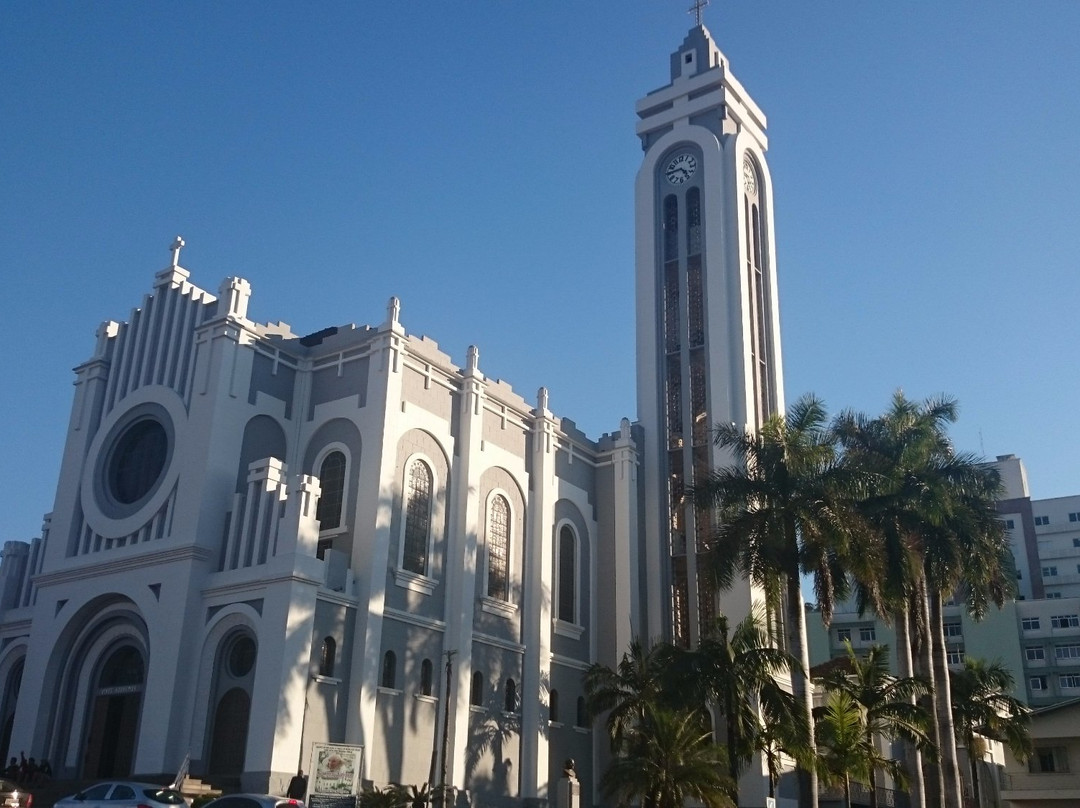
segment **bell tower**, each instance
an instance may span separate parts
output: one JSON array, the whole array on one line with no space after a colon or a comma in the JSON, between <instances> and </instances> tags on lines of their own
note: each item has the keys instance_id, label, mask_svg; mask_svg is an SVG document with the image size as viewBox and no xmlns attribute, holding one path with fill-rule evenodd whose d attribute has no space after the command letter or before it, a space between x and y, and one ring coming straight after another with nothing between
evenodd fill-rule
<instances>
[{"instance_id":1,"label":"bell tower","mask_svg":"<svg viewBox=\"0 0 1080 808\"><path fill-rule=\"evenodd\" d=\"M718 594L703 561L712 527L708 512L696 512L682 495L703 473L731 462L712 445L712 425L730 422L753 430L784 407L772 213L772 185L765 157L767 145L765 116L730 71L729 63L699 19L698 23L670 58L670 83L637 102L637 130L645 155L636 180L636 264L638 413L645 430L642 458L645 498L643 591L646 616L642 633L689 646L697 644L702 629L720 609L734 622L743 618L763 595L745 580Z\"/></svg>"}]
</instances>

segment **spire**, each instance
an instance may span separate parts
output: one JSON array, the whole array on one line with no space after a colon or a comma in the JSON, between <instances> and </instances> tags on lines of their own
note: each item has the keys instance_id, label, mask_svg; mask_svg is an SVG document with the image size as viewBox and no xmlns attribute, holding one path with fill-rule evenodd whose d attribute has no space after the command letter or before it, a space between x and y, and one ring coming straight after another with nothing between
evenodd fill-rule
<instances>
[{"instance_id":1,"label":"spire","mask_svg":"<svg viewBox=\"0 0 1080 808\"><path fill-rule=\"evenodd\" d=\"M185 242L179 234L175 239L170 248L172 255L172 260L171 267L179 267L180 249L185 246Z\"/></svg>"}]
</instances>

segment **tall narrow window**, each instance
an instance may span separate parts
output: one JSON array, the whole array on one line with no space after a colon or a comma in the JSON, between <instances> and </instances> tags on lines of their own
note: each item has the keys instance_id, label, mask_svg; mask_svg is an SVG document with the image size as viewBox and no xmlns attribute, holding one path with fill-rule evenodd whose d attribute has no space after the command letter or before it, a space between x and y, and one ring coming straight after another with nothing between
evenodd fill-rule
<instances>
[{"instance_id":1,"label":"tall narrow window","mask_svg":"<svg viewBox=\"0 0 1080 808\"><path fill-rule=\"evenodd\" d=\"M336 646L336 641L331 637L325 637L322 644L320 656L319 675L327 677L333 677L335 668Z\"/></svg>"},{"instance_id":2,"label":"tall narrow window","mask_svg":"<svg viewBox=\"0 0 1080 808\"><path fill-rule=\"evenodd\" d=\"M316 517L320 523L320 530L328 530L340 527L344 494L346 459L341 451L333 451L327 455L320 466L319 481L321 491L316 510Z\"/></svg>"},{"instance_id":3,"label":"tall narrow window","mask_svg":"<svg viewBox=\"0 0 1080 808\"><path fill-rule=\"evenodd\" d=\"M420 690L422 695L427 696L432 696L433 672L433 666L430 659L423 659L421 666L421 683Z\"/></svg>"},{"instance_id":4,"label":"tall narrow window","mask_svg":"<svg viewBox=\"0 0 1080 808\"><path fill-rule=\"evenodd\" d=\"M664 262L678 259L678 203L675 195L667 195L663 203L663 242Z\"/></svg>"},{"instance_id":5,"label":"tall narrow window","mask_svg":"<svg viewBox=\"0 0 1080 808\"><path fill-rule=\"evenodd\" d=\"M559 719L559 695L557 690L552 690L549 694L549 721L558 723Z\"/></svg>"},{"instance_id":6,"label":"tall narrow window","mask_svg":"<svg viewBox=\"0 0 1080 808\"><path fill-rule=\"evenodd\" d=\"M402 561L403 569L421 575L426 574L430 531L433 476L431 470L423 460L414 460L410 467L408 475L405 509L404 543Z\"/></svg>"},{"instance_id":7,"label":"tall narrow window","mask_svg":"<svg viewBox=\"0 0 1080 808\"><path fill-rule=\"evenodd\" d=\"M560 529L559 538L558 597L558 619L571 623L577 623L576 605L577 591L577 566L576 562L577 548L577 541L573 530L569 525L565 525Z\"/></svg>"},{"instance_id":8,"label":"tall narrow window","mask_svg":"<svg viewBox=\"0 0 1080 808\"><path fill-rule=\"evenodd\" d=\"M487 552L488 568L487 593L489 597L504 601L509 599L509 560L510 514L509 504L503 495L495 495L490 504L487 537Z\"/></svg>"},{"instance_id":9,"label":"tall narrow window","mask_svg":"<svg viewBox=\"0 0 1080 808\"><path fill-rule=\"evenodd\" d=\"M482 706L483 702L483 683L484 685L483 675L479 670L472 674L470 693L470 705L475 706Z\"/></svg>"},{"instance_id":10,"label":"tall narrow window","mask_svg":"<svg viewBox=\"0 0 1080 808\"><path fill-rule=\"evenodd\" d=\"M516 711L518 701L516 684L514 679L510 678L506 680L504 700L504 710L511 713Z\"/></svg>"},{"instance_id":11,"label":"tall narrow window","mask_svg":"<svg viewBox=\"0 0 1080 808\"><path fill-rule=\"evenodd\" d=\"M381 687L389 689L395 689L396 681L396 656L393 651L387 651L384 656L381 680Z\"/></svg>"},{"instance_id":12,"label":"tall narrow window","mask_svg":"<svg viewBox=\"0 0 1080 808\"><path fill-rule=\"evenodd\" d=\"M576 726L580 727L584 727L588 726L588 718L585 701L584 697L579 696L576 705Z\"/></svg>"}]
</instances>

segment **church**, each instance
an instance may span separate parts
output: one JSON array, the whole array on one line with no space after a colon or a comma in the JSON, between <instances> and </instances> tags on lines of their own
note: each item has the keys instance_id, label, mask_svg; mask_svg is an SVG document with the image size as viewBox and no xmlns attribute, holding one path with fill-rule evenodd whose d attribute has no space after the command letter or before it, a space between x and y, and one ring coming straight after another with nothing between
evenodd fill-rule
<instances>
[{"instance_id":1,"label":"church","mask_svg":"<svg viewBox=\"0 0 1080 808\"><path fill-rule=\"evenodd\" d=\"M643 160L635 183L637 422L613 423L611 433L591 438L549 407L546 389L527 395L484 375L481 350L472 346L460 366L433 341L408 332L398 299L389 299L383 322L296 335L285 323L256 323L247 316L253 285L235 276L206 291L182 264L182 239L128 320L101 324L90 357L75 369L75 392L55 500L38 540L4 544L0 581L0 751L49 759L57 778L99 778L174 772L188 755L192 774L279 794L299 767L308 769L314 744L334 743L362 749L358 780L376 785L446 781L478 805L553 804L566 760L574 759L585 804L604 804L598 783L608 752L607 734L586 714L581 674L595 661L614 667L634 636L696 644L703 625L719 612L740 620L763 596L746 581L719 593L696 564L712 525L682 495L701 473L726 462L709 440L712 423L755 427L784 407L766 119L699 20L670 58L670 81L636 103ZM766 780L760 766L742 781L743 805L766 805ZM783 781L777 803L794 806L794 784Z\"/></svg>"}]
</instances>

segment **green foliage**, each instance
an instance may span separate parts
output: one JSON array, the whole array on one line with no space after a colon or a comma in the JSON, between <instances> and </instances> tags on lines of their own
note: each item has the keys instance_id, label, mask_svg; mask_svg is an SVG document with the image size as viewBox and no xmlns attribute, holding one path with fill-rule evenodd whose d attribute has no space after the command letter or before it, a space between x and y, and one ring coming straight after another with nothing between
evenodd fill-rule
<instances>
[{"instance_id":1,"label":"green foliage","mask_svg":"<svg viewBox=\"0 0 1080 808\"><path fill-rule=\"evenodd\" d=\"M735 786L723 772L724 760L723 748L714 743L700 713L674 710L651 706L646 708L639 723L626 736L622 755L614 760L601 779L601 787L605 794L623 805L638 800L652 808L681 808L687 801L700 803L709 808L731 808L735 805L728 795Z\"/></svg>"}]
</instances>

